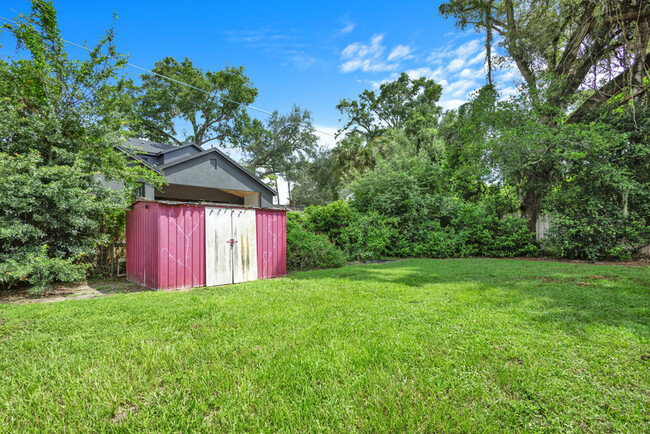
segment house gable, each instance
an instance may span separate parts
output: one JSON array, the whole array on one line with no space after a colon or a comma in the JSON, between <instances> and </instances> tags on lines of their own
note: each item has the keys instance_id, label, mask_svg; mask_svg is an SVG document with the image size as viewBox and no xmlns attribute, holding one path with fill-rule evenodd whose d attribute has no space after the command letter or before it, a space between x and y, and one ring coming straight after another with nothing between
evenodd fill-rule
<instances>
[{"instance_id":1,"label":"house gable","mask_svg":"<svg viewBox=\"0 0 650 434\"><path fill-rule=\"evenodd\" d=\"M174 161L192 156L197 155L205 151L197 145L192 143L179 147L172 149L167 150L161 153L161 158L160 165L166 165Z\"/></svg>"},{"instance_id":2,"label":"house gable","mask_svg":"<svg viewBox=\"0 0 650 434\"><path fill-rule=\"evenodd\" d=\"M218 151L214 149L183 159L179 159L168 165L160 166L164 173L166 181L171 184L211 188L234 192L244 195L248 193L260 193L260 205L264 207L271 206L275 192L258 179Z\"/></svg>"},{"instance_id":3,"label":"house gable","mask_svg":"<svg viewBox=\"0 0 650 434\"><path fill-rule=\"evenodd\" d=\"M157 199L219 202L251 206L272 207L273 198L277 193L260 179L216 148L205 150L197 144L189 143L180 147L138 139L130 139L126 145L116 147L127 154L130 159L141 162L164 175L168 184L155 192L151 186L145 185L144 197L148 199Z\"/></svg>"}]
</instances>

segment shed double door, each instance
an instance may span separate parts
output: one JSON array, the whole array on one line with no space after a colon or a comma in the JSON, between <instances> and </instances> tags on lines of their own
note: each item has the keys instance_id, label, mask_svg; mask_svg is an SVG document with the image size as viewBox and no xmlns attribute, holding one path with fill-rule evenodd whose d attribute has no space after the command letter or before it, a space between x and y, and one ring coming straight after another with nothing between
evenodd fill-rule
<instances>
[{"instance_id":1,"label":"shed double door","mask_svg":"<svg viewBox=\"0 0 650 434\"><path fill-rule=\"evenodd\" d=\"M255 210L246 209L211 207L206 207L205 217L206 253L206 285L211 286L257 280L257 263L256 218Z\"/></svg>"}]
</instances>

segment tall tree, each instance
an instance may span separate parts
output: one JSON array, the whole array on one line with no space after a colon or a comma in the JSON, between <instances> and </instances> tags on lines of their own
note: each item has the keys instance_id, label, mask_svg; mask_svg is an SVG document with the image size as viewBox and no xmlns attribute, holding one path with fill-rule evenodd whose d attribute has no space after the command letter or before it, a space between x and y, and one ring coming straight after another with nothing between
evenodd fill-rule
<instances>
[{"instance_id":1,"label":"tall tree","mask_svg":"<svg viewBox=\"0 0 650 434\"><path fill-rule=\"evenodd\" d=\"M153 140L180 145L189 141L201 145L214 141L236 144L241 132L242 125L246 123L248 117L244 109L246 105L253 103L258 93L249 78L245 76L243 67L226 67L222 70L214 72L203 70L194 66L191 60L186 58L180 62L173 58L167 57L155 64L151 74L142 74L142 85L135 88L133 99L134 106L131 115L131 129L137 135L146 137ZM188 132L176 130L178 122L189 124L192 129Z\"/></svg>"},{"instance_id":2,"label":"tall tree","mask_svg":"<svg viewBox=\"0 0 650 434\"><path fill-rule=\"evenodd\" d=\"M291 190L291 199L293 199L296 205L304 206L315 205L323 205L338 199L337 188L334 171L334 162L331 150L319 149L311 160L307 161L297 167L294 176L294 186Z\"/></svg>"},{"instance_id":3,"label":"tall tree","mask_svg":"<svg viewBox=\"0 0 650 434\"><path fill-rule=\"evenodd\" d=\"M317 141L310 112L295 105L287 115L280 115L276 109L267 120L266 125L256 119L249 123L243 131L242 137L237 143L237 147L243 152L245 165L253 170L262 178L273 176L275 180L276 190L278 185L277 176L284 176L293 171L300 162L312 156L316 148Z\"/></svg>"},{"instance_id":4,"label":"tall tree","mask_svg":"<svg viewBox=\"0 0 650 434\"><path fill-rule=\"evenodd\" d=\"M19 16L14 24L5 24L0 29L15 38L17 46L15 55L0 61L0 286L29 282L37 287L43 288L54 280L68 281L83 278L86 270L86 261L93 258L101 244L107 242L106 229L115 216L123 215L125 208L131 204L131 193L137 182L143 180L159 186L163 180L151 170L134 162L128 162L124 153L117 151L114 146L124 143L122 116L118 108L126 88L119 72L126 59L115 50L113 28L109 29L84 58L74 58L68 54L58 26L56 13L51 1L33 0L31 13ZM108 189L98 181L100 173L104 180L120 180L126 185L122 190Z\"/></svg>"},{"instance_id":5,"label":"tall tree","mask_svg":"<svg viewBox=\"0 0 650 434\"><path fill-rule=\"evenodd\" d=\"M124 154L115 150L114 146L123 143L123 119L119 109L127 87L120 73L126 62L126 57L118 53L114 44L115 35L112 26L89 52L86 59L76 59L68 54L58 26L56 12L50 1L33 0L31 13L17 18L16 23L1 25L0 30L10 33L16 40L16 56L0 62L0 151L12 154L28 154L35 152L41 156L42 165L79 165L90 173L100 170L105 178L123 180L132 185L139 178L149 179L158 185L159 181L153 172L141 166L127 164Z\"/></svg>"},{"instance_id":6,"label":"tall tree","mask_svg":"<svg viewBox=\"0 0 650 434\"><path fill-rule=\"evenodd\" d=\"M591 0L551 0L542 2L505 0L496 2L489 0L452 0L440 5L440 12L446 17L454 17L457 26L462 29L472 27L478 30L498 33L501 38L499 45L504 48L508 59L514 62L529 89L539 92L543 88L548 88L547 102L562 111L571 110L574 114L572 120L577 121L586 110L603 104L622 91L630 92L643 82L643 74L638 73L649 70L648 43L650 36L650 3L642 0L606 0L599 2ZM572 104L579 102L576 97L579 92L590 88L593 96L572 110Z\"/></svg>"},{"instance_id":7,"label":"tall tree","mask_svg":"<svg viewBox=\"0 0 650 434\"><path fill-rule=\"evenodd\" d=\"M442 15L455 18L456 25L462 29L469 28L499 34L503 61L510 61L516 66L524 80L522 89L526 94L525 112L539 126L527 128L530 140L519 138L520 145L527 141L536 143L528 147L520 146L517 152L501 154L507 158L522 158L518 178L513 181L520 192L522 213L529 219L529 227L533 227L545 194L550 188L562 158L548 159L558 148L558 137L567 137L562 133L552 132L554 127L560 128L565 123L578 123L588 118L589 114L609 103L613 109L629 103L639 103L643 97L647 105L649 70L648 43L650 39L650 2L631 0L607 0L600 2L589 0L551 0L543 2L506 0L495 2L488 0L450 0L439 7ZM514 138L506 122L501 124L503 137ZM525 155L521 153L527 150L532 151ZM506 112L513 113L510 107Z\"/></svg>"},{"instance_id":8,"label":"tall tree","mask_svg":"<svg viewBox=\"0 0 650 434\"><path fill-rule=\"evenodd\" d=\"M486 85L474 94L469 102L461 106L456 110L447 111L442 119L440 127L440 134L444 140L445 156L442 163L449 192L462 198L467 201L480 201L488 191L490 185L494 183L488 158L487 146L494 123L493 115L495 101L499 98L493 86Z\"/></svg>"},{"instance_id":9,"label":"tall tree","mask_svg":"<svg viewBox=\"0 0 650 434\"><path fill-rule=\"evenodd\" d=\"M426 77L411 79L406 73L402 73L396 80L381 84L377 92L369 90L362 92L357 100L344 99L339 102L337 108L345 118L345 123L339 134L344 131L361 134L370 142L383 134L389 129L404 128L411 122L411 128L415 130L421 128L423 119L433 122L442 110L436 104L441 95L442 87Z\"/></svg>"}]
</instances>

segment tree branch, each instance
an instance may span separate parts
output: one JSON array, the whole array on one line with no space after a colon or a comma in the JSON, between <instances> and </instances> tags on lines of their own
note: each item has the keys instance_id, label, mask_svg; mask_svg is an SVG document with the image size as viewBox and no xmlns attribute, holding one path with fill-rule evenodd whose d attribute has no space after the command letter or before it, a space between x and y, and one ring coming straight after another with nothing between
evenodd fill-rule
<instances>
[{"instance_id":1,"label":"tree branch","mask_svg":"<svg viewBox=\"0 0 650 434\"><path fill-rule=\"evenodd\" d=\"M561 58L555 70L556 73L561 76L567 74L573 65L578 55L578 51L582 43L594 26L595 22L593 14L596 7L597 2L589 2L581 18L577 28L570 36Z\"/></svg>"},{"instance_id":2,"label":"tree branch","mask_svg":"<svg viewBox=\"0 0 650 434\"><path fill-rule=\"evenodd\" d=\"M505 0L507 20L507 27L508 31L506 40L508 45L508 51L515 61L519 70L529 86L532 88L536 88L536 78L527 60L522 55L522 51L518 48L517 38L518 38L514 12L513 0Z\"/></svg>"},{"instance_id":3,"label":"tree branch","mask_svg":"<svg viewBox=\"0 0 650 434\"><path fill-rule=\"evenodd\" d=\"M589 98L585 101L572 113L567 121L569 123L576 123L581 121L589 112L603 104L613 97L620 93L631 74L635 74L640 68L650 68L650 56L646 56L645 62L641 63L637 62L633 65L622 72L600 88Z\"/></svg>"},{"instance_id":4,"label":"tree branch","mask_svg":"<svg viewBox=\"0 0 650 434\"><path fill-rule=\"evenodd\" d=\"M174 137L163 130L150 123L143 119L140 120L145 124L147 128L157 132L157 133L166 137L175 143L176 145L181 146L184 144L179 140Z\"/></svg>"}]
</instances>

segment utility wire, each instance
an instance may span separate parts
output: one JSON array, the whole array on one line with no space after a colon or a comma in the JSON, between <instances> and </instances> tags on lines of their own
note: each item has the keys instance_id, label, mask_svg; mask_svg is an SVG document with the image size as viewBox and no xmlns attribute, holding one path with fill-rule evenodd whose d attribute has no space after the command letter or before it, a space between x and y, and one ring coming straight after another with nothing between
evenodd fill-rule
<instances>
[{"instance_id":1,"label":"utility wire","mask_svg":"<svg viewBox=\"0 0 650 434\"><path fill-rule=\"evenodd\" d=\"M210 95L213 93L169 77L157 73L142 67L127 62L126 65L145 72L162 78L175 83L186 86L193 89L204 93ZM222 95L218 96L224 100L238 105L246 109L251 109L270 116L272 113L268 111L240 102L232 100ZM62 39L65 43L85 50L91 52L92 50L85 46L80 45L73 42ZM336 135L314 128L314 131L326 135L333 137ZM16 22L0 16L1 19L16 25Z\"/></svg>"}]
</instances>

